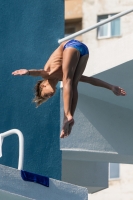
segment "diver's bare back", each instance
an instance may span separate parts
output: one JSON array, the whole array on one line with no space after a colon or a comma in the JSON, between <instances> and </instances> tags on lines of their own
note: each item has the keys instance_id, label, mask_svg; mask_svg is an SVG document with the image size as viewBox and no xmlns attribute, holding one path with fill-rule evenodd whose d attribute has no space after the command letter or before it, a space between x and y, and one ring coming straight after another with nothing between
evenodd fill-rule
<instances>
[{"instance_id":1,"label":"diver's bare back","mask_svg":"<svg viewBox=\"0 0 133 200\"><path fill-rule=\"evenodd\" d=\"M63 73L62 72L62 68L63 52L63 47L66 42L65 42L61 44L51 55L44 67L44 70L50 72L52 72L51 75L52 78L57 78L58 76L58 79L62 80Z\"/></svg>"}]
</instances>

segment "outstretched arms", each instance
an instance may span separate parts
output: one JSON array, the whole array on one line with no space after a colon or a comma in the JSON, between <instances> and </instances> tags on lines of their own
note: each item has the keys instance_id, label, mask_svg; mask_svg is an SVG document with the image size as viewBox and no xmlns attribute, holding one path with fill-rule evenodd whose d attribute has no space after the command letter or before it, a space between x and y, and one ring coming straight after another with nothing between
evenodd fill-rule
<instances>
[{"instance_id":1,"label":"outstretched arms","mask_svg":"<svg viewBox=\"0 0 133 200\"><path fill-rule=\"evenodd\" d=\"M17 70L13 72L12 71L12 75L25 75L36 76L40 76L44 78L48 78L49 74L48 72L42 69L38 70L34 69L26 70L28 69L20 69L18 70Z\"/></svg>"},{"instance_id":2,"label":"outstretched arms","mask_svg":"<svg viewBox=\"0 0 133 200\"><path fill-rule=\"evenodd\" d=\"M126 94L125 90L117 86L113 85L110 84L99 79L91 77L84 76L82 75L80 79L80 82L83 82L91 84L95 86L97 86L105 88L111 90L115 95L119 96L122 95L120 96L125 96Z\"/></svg>"}]
</instances>

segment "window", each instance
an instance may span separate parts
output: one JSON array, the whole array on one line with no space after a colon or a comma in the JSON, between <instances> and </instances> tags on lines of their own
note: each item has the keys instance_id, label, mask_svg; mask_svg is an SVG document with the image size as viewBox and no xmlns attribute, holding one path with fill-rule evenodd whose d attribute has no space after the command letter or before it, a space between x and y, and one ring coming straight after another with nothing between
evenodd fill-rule
<instances>
[{"instance_id":1,"label":"window","mask_svg":"<svg viewBox=\"0 0 133 200\"><path fill-rule=\"evenodd\" d=\"M65 28L65 37L76 32L75 29L75 27L73 26L68 26L66 27Z\"/></svg>"},{"instance_id":2,"label":"window","mask_svg":"<svg viewBox=\"0 0 133 200\"><path fill-rule=\"evenodd\" d=\"M98 28L98 33L97 35L99 39L102 38L108 38L118 36L120 36L120 18L118 18L108 23L103 25ZM98 16L98 22L100 22L114 15L115 14L111 14L109 15L104 15Z\"/></svg>"},{"instance_id":3,"label":"window","mask_svg":"<svg viewBox=\"0 0 133 200\"><path fill-rule=\"evenodd\" d=\"M65 36L71 35L72 34L82 29L82 19L78 19L74 20L66 20L65 23ZM78 36L75 38L81 41L82 40L82 36Z\"/></svg>"},{"instance_id":4,"label":"window","mask_svg":"<svg viewBox=\"0 0 133 200\"><path fill-rule=\"evenodd\" d=\"M119 179L120 177L120 168L119 170L120 167L118 163L109 163L109 180L115 179Z\"/></svg>"}]
</instances>

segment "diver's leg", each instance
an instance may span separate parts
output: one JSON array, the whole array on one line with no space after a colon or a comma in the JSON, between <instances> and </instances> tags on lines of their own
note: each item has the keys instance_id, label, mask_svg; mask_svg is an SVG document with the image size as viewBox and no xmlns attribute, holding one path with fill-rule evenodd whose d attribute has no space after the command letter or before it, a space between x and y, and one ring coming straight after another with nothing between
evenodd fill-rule
<instances>
[{"instance_id":1,"label":"diver's leg","mask_svg":"<svg viewBox=\"0 0 133 200\"><path fill-rule=\"evenodd\" d=\"M99 79L93 77L89 77L85 76L82 75L79 81L81 82L88 83L92 85L105 88L112 91L115 95L120 96L124 96L126 95L126 91L122 88L118 86L113 85Z\"/></svg>"},{"instance_id":2,"label":"diver's leg","mask_svg":"<svg viewBox=\"0 0 133 200\"><path fill-rule=\"evenodd\" d=\"M73 87L72 85L73 91L73 96L71 106L71 113L73 117L77 104L78 98L78 88L77 90L78 83L85 69L88 59L89 55L88 54L83 56L80 58L80 59L76 69L75 72L73 80ZM75 123L70 123L69 128L69 134L70 134L72 127L74 124Z\"/></svg>"},{"instance_id":3,"label":"diver's leg","mask_svg":"<svg viewBox=\"0 0 133 200\"><path fill-rule=\"evenodd\" d=\"M71 107L71 113L73 117L75 111L78 99L78 91L77 89L78 83L85 69L88 59L89 55L88 54L83 56L80 58L80 59L76 69L75 72L73 80L73 87L72 85L73 91L73 95Z\"/></svg>"},{"instance_id":4,"label":"diver's leg","mask_svg":"<svg viewBox=\"0 0 133 200\"><path fill-rule=\"evenodd\" d=\"M73 90L72 86L73 84L73 80L74 74L80 58L80 53L74 48L68 47L70 48L66 48L63 53L63 62L62 66L63 76L63 93L64 111L64 119L63 126L60 137L62 138L66 135L68 134L69 128L69 124L74 121L71 112L71 106L73 94Z\"/></svg>"}]
</instances>

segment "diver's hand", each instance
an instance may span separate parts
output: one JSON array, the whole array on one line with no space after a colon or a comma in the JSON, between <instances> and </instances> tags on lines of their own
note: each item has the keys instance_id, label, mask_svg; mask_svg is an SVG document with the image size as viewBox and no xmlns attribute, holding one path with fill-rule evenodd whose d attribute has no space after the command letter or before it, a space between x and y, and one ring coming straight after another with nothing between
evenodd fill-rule
<instances>
[{"instance_id":1,"label":"diver's hand","mask_svg":"<svg viewBox=\"0 0 133 200\"><path fill-rule=\"evenodd\" d=\"M12 71L12 75L29 75L29 71L26 69L19 69L21 70L17 70L13 72Z\"/></svg>"}]
</instances>

